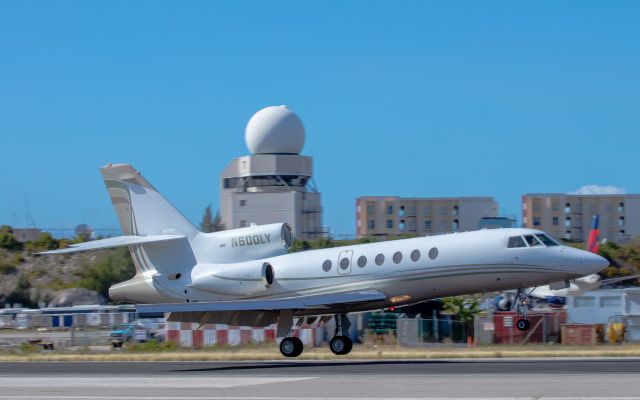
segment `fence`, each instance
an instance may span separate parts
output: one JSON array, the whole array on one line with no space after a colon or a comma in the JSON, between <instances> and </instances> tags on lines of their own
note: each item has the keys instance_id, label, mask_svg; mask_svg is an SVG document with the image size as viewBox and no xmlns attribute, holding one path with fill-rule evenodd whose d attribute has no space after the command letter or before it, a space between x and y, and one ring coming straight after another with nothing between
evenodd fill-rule
<instances>
[{"instance_id":1,"label":"fence","mask_svg":"<svg viewBox=\"0 0 640 400\"><path fill-rule=\"evenodd\" d=\"M516 344L539 343L561 343L561 325L567 322L566 311L560 309L559 311L529 312L527 317L531 325L530 329L523 331L517 329L516 324L518 317L515 312L495 312L493 317L495 330L494 342L498 344Z\"/></svg>"},{"instance_id":2,"label":"fence","mask_svg":"<svg viewBox=\"0 0 640 400\"><path fill-rule=\"evenodd\" d=\"M462 344L466 342L468 333L465 324L460 321L456 321L449 318L440 318L424 319L418 316L411 318L402 316L397 319L397 336L398 344L409 347L415 347L428 346L446 343Z\"/></svg>"}]
</instances>

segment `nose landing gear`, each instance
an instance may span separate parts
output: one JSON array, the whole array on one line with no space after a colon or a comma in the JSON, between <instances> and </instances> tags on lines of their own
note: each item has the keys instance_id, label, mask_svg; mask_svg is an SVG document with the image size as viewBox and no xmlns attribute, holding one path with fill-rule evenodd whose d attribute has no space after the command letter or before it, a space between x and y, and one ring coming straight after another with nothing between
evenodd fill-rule
<instances>
[{"instance_id":1,"label":"nose landing gear","mask_svg":"<svg viewBox=\"0 0 640 400\"><path fill-rule=\"evenodd\" d=\"M527 318L527 312L529 300L529 295L522 289L518 289L514 303L514 305L516 308L516 312L518 319L516 323L517 330L524 331L529 330L531 325L529 320ZM519 318L521 314L524 318Z\"/></svg>"}]
</instances>

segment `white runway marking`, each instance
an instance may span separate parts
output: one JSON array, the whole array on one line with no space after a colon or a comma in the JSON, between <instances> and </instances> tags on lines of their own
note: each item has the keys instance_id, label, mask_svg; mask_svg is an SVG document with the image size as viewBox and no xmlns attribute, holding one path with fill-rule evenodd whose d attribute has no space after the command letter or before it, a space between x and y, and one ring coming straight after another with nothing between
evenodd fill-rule
<instances>
[{"instance_id":1,"label":"white runway marking","mask_svg":"<svg viewBox=\"0 0 640 400\"><path fill-rule=\"evenodd\" d=\"M205 378L201 377L161 378L147 379L143 377L75 377L71 378L59 377L0 377L0 389L24 387L31 388L72 388L144 389L148 388L153 389L163 388L178 389L215 389L251 386L267 384L292 382L313 379L313 377L226 377ZM15 396L6 396L11 399ZM80 398L89 398L80 395ZM90 398L103 398L99 396Z\"/></svg>"},{"instance_id":2,"label":"white runway marking","mask_svg":"<svg viewBox=\"0 0 640 400\"><path fill-rule=\"evenodd\" d=\"M305 395L304 400L640 400L640 397L504 397L500 398L492 397L306 397ZM81 400L101 400L105 399L126 400L163 400L176 399L176 396L68 396L44 396L40 395L34 396L6 396L0 395L0 399L33 399L56 400L60 399ZM248 397L246 396L238 397L222 396L224 397L208 396L203 397L199 396L195 397L191 396L180 396L179 400L276 400L299 399L300 397Z\"/></svg>"}]
</instances>

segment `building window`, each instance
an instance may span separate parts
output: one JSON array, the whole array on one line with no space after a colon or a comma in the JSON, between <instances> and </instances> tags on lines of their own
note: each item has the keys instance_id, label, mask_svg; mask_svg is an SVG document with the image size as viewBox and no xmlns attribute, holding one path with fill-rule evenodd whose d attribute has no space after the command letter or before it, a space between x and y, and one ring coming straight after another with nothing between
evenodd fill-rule
<instances>
[{"instance_id":1,"label":"building window","mask_svg":"<svg viewBox=\"0 0 640 400\"><path fill-rule=\"evenodd\" d=\"M623 213L624 211L624 202L620 202L618 207L618 211L619 213Z\"/></svg>"},{"instance_id":2,"label":"building window","mask_svg":"<svg viewBox=\"0 0 640 400\"><path fill-rule=\"evenodd\" d=\"M565 227L571 227L571 219L570 217L566 217L564 223Z\"/></svg>"},{"instance_id":3,"label":"building window","mask_svg":"<svg viewBox=\"0 0 640 400\"><path fill-rule=\"evenodd\" d=\"M459 221L457 219L452 222L452 231L457 232L459 229Z\"/></svg>"},{"instance_id":4,"label":"building window","mask_svg":"<svg viewBox=\"0 0 640 400\"><path fill-rule=\"evenodd\" d=\"M625 230L619 230L618 235L620 236L624 236L625 234Z\"/></svg>"},{"instance_id":5,"label":"building window","mask_svg":"<svg viewBox=\"0 0 640 400\"><path fill-rule=\"evenodd\" d=\"M401 217L405 215L405 207L403 206L401 206L399 212L399 216L401 216Z\"/></svg>"},{"instance_id":6,"label":"building window","mask_svg":"<svg viewBox=\"0 0 640 400\"><path fill-rule=\"evenodd\" d=\"M552 211L559 211L559 203L557 202L552 202Z\"/></svg>"},{"instance_id":7,"label":"building window","mask_svg":"<svg viewBox=\"0 0 640 400\"><path fill-rule=\"evenodd\" d=\"M453 206L452 211L452 216L458 216L459 212L459 207L456 205L457 206Z\"/></svg>"},{"instance_id":8,"label":"building window","mask_svg":"<svg viewBox=\"0 0 640 400\"><path fill-rule=\"evenodd\" d=\"M433 229L432 228L432 224L431 220L425 220L424 223L424 229L429 230Z\"/></svg>"},{"instance_id":9,"label":"building window","mask_svg":"<svg viewBox=\"0 0 640 400\"><path fill-rule=\"evenodd\" d=\"M618 222L618 226L623 227L624 225L624 216L620 216L622 217L619 217Z\"/></svg>"},{"instance_id":10,"label":"building window","mask_svg":"<svg viewBox=\"0 0 640 400\"><path fill-rule=\"evenodd\" d=\"M405 229L405 221L403 220L401 220L399 225L399 229L400 231L404 231Z\"/></svg>"},{"instance_id":11,"label":"building window","mask_svg":"<svg viewBox=\"0 0 640 400\"><path fill-rule=\"evenodd\" d=\"M594 297L590 297L584 296L580 297L576 296L575 298L574 296L574 307L579 308L590 308L594 306Z\"/></svg>"},{"instance_id":12,"label":"building window","mask_svg":"<svg viewBox=\"0 0 640 400\"><path fill-rule=\"evenodd\" d=\"M393 205L388 205L387 208L387 215L393 215Z\"/></svg>"},{"instance_id":13,"label":"building window","mask_svg":"<svg viewBox=\"0 0 640 400\"><path fill-rule=\"evenodd\" d=\"M565 239L567 239L571 240L572 238L572 232L570 230L566 230L568 231L565 231Z\"/></svg>"},{"instance_id":14,"label":"building window","mask_svg":"<svg viewBox=\"0 0 640 400\"><path fill-rule=\"evenodd\" d=\"M432 214L432 207L428 206L429 207L424 207L423 212L424 215L427 216L431 216Z\"/></svg>"},{"instance_id":15,"label":"building window","mask_svg":"<svg viewBox=\"0 0 640 400\"><path fill-rule=\"evenodd\" d=\"M602 308L615 307L619 307L622 305L621 296L602 296L600 299L600 307Z\"/></svg>"},{"instance_id":16,"label":"building window","mask_svg":"<svg viewBox=\"0 0 640 400\"><path fill-rule=\"evenodd\" d=\"M367 214L370 215L374 215L375 213L375 203L368 203L367 206Z\"/></svg>"},{"instance_id":17,"label":"building window","mask_svg":"<svg viewBox=\"0 0 640 400\"><path fill-rule=\"evenodd\" d=\"M569 203L565 203L565 207L564 212L566 213L570 213L571 211L571 204Z\"/></svg>"},{"instance_id":18,"label":"building window","mask_svg":"<svg viewBox=\"0 0 640 400\"><path fill-rule=\"evenodd\" d=\"M247 227L248 225L246 220L241 220L240 223L240 227Z\"/></svg>"},{"instance_id":19,"label":"building window","mask_svg":"<svg viewBox=\"0 0 640 400\"><path fill-rule=\"evenodd\" d=\"M247 200L242 199L240 200L239 201L239 206L242 207L246 206L247 202Z\"/></svg>"},{"instance_id":20,"label":"building window","mask_svg":"<svg viewBox=\"0 0 640 400\"><path fill-rule=\"evenodd\" d=\"M367 224L368 229L375 229L375 220L369 220L368 219Z\"/></svg>"},{"instance_id":21,"label":"building window","mask_svg":"<svg viewBox=\"0 0 640 400\"><path fill-rule=\"evenodd\" d=\"M535 226L539 226L540 224L540 218L538 217L533 217L533 225Z\"/></svg>"},{"instance_id":22,"label":"building window","mask_svg":"<svg viewBox=\"0 0 640 400\"><path fill-rule=\"evenodd\" d=\"M559 217L555 216L553 217L552 218L552 224L555 226L559 225Z\"/></svg>"},{"instance_id":23,"label":"building window","mask_svg":"<svg viewBox=\"0 0 640 400\"><path fill-rule=\"evenodd\" d=\"M392 229L393 227L393 220L387 220L386 223L387 229Z\"/></svg>"},{"instance_id":24,"label":"building window","mask_svg":"<svg viewBox=\"0 0 640 400\"><path fill-rule=\"evenodd\" d=\"M527 210L527 204L528 203L524 202L522 204L522 210L525 211Z\"/></svg>"}]
</instances>

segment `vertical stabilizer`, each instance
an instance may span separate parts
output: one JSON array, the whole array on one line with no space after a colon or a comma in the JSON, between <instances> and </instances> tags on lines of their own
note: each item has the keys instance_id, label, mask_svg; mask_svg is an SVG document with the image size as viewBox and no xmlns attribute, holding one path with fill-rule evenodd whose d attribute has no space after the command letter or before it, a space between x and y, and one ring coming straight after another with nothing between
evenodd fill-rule
<instances>
[{"instance_id":1,"label":"vertical stabilizer","mask_svg":"<svg viewBox=\"0 0 640 400\"><path fill-rule=\"evenodd\" d=\"M184 235L190 238L197 234L198 230L176 209L137 171L130 164L110 164L100 169L111 200L116 212L122 231L124 235L179 234Z\"/></svg>"}]
</instances>

